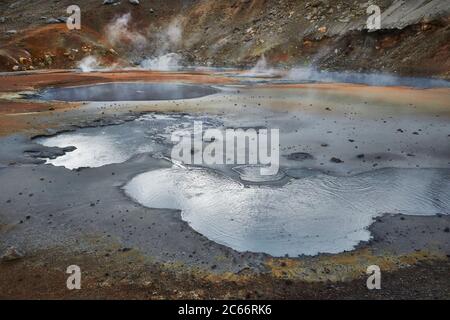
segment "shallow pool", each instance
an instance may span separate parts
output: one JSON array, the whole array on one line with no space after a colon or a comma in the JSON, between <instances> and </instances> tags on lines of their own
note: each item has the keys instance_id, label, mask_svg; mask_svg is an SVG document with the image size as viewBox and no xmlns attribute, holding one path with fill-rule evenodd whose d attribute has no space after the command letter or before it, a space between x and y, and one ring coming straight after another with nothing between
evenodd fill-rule
<instances>
[{"instance_id":1,"label":"shallow pool","mask_svg":"<svg viewBox=\"0 0 450 320\"><path fill-rule=\"evenodd\" d=\"M440 169L385 169L370 172L351 177L338 177L322 175L292 180L282 187L262 186L246 186L230 178L206 169L187 169L175 168L161 169L139 175L125 186L126 193L138 202L150 208L182 209L182 218L189 223L192 228L214 241L240 251L262 252L277 256L315 255L319 253L337 253L352 249L362 241L370 240L370 233L367 229L376 217L386 213L399 213L417 215L430 215L450 212L450 170Z\"/></svg>"},{"instance_id":2,"label":"shallow pool","mask_svg":"<svg viewBox=\"0 0 450 320\"><path fill-rule=\"evenodd\" d=\"M213 94L219 91L209 86L188 84L158 83L140 83L110 83L82 86L62 88L53 88L47 89L39 93L38 97L43 100L74 101L143 101L166 100L173 100L197 98Z\"/></svg>"}]
</instances>

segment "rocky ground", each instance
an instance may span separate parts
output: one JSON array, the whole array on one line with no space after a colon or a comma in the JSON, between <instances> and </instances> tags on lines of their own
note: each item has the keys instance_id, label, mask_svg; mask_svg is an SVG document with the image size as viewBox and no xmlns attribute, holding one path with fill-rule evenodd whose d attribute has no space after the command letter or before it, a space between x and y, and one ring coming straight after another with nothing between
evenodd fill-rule
<instances>
[{"instance_id":1,"label":"rocky ground","mask_svg":"<svg viewBox=\"0 0 450 320\"><path fill-rule=\"evenodd\" d=\"M1 264L0 272L1 299L139 299L450 299L448 272L450 265L448 261L432 261L420 262L407 268L384 273L382 290L370 291L366 289L366 278L362 277L344 282L312 282L293 279L286 277L274 277L270 274L238 276L225 275L221 276L198 273L188 273L147 262L137 252L123 252L117 249L95 249L95 251L69 252L57 248L52 250L37 252L32 256ZM82 266L86 272L82 284L82 291L69 291L65 288L67 276L65 272L68 265L75 263ZM109 269L100 268L101 265L108 265Z\"/></svg>"},{"instance_id":2,"label":"rocky ground","mask_svg":"<svg viewBox=\"0 0 450 320\"><path fill-rule=\"evenodd\" d=\"M225 95L205 104L168 102L165 106L152 103L137 104L132 110L127 104L112 104L108 109L81 103L24 102L16 97L18 92L53 86L126 80L165 81L214 84L237 84L236 80L206 73L157 73L135 72L78 74L60 71L39 73L3 75L0 84L2 95L0 153L0 182L5 187L0 194L0 252L2 256L0 266L0 298L176 298L305 299L391 299L395 298L408 299L450 299L450 285L448 277L450 248L449 237L450 220L448 214L425 217L386 214L375 221L370 228L373 238L369 243L363 243L353 251L335 255L293 258L275 258L262 254L240 253L211 241L196 232L180 219L180 212L145 208L131 201L120 189L131 177L154 168L167 167L167 163L144 154L123 163L96 168L71 171L64 168L45 165L36 156L61 154L64 150L44 148L29 138L40 134L50 135L83 127L118 124L148 112L203 112L230 105ZM75 292L66 290L66 267L73 264L79 265L83 271L83 290ZM382 291L370 291L366 289L367 266L376 264L382 269ZM327 90L327 85L308 85L295 88L299 93L314 90ZM414 89L393 89L385 91L394 96L411 95ZM358 93L362 87L342 86L346 95ZM419 90L425 95L433 91Z\"/></svg>"},{"instance_id":3,"label":"rocky ground","mask_svg":"<svg viewBox=\"0 0 450 320\"><path fill-rule=\"evenodd\" d=\"M0 186L0 298L74 298L203 299L207 298L274 299L450 299L449 271L450 267L450 221L448 212L430 217L385 214L374 221L370 228L373 239L349 252L311 257L276 258L263 254L241 253L211 241L193 230L180 217L180 212L145 208L131 201L120 188L135 175L156 168L165 168L168 164L144 154L122 163L98 168L74 170L45 165L38 156L55 156L71 151L39 146L32 138L86 127L121 124L149 112L226 112L230 106L230 97L224 96L207 104L173 103L128 105L114 102L106 109L83 103L23 100L19 94L49 87L124 81L174 82L238 85L241 80L220 73L194 72L146 72L137 70L73 73L66 69L78 68L90 56L98 67L113 68L134 67L144 61L174 55L183 66L252 67L258 62L261 69L309 66L329 70L387 73L450 79L450 2L446 0L385 0L373 1L382 9L381 30L368 30L366 25L368 0L318 0L176 0L154 1L80 0L82 30L67 30L67 8L73 0L2 0L0 5ZM295 90L303 100L294 104L282 95L276 97L276 107L334 115L334 108L307 108L307 94L323 97L357 97L363 89L368 99L389 98L393 105L411 100L411 115L449 117L447 88L416 90L408 88L386 88L333 84L267 85L268 90ZM66 287L66 267L75 264L81 266L83 273L82 291L68 291ZM376 264L382 268L382 290L370 291L366 288L367 266Z\"/></svg>"},{"instance_id":4,"label":"rocky ground","mask_svg":"<svg viewBox=\"0 0 450 320\"><path fill-rule=\"evenodd\" d=\"M368 71L396 73L404 75L450 77L449 20L450 6L447 0L413 0L409 1L389 0L375 1L382 9L381 30L369 31L366 26L368 1L289 0L267 1L263 0L191 1L174 0L162 1L142 1L138 4L127 1L111 1L105 5L102 0L90 1L78 1L82 14L82 30L69 32L64 22L67 16L66 9L73 2L69 0L51 1L38 1L8 0L0 2L0 70L4 71L55 68L74 68L85 56L95 56L103 66L126 66L141 62L144 58L161 56L170 52L180 54L184 65L233 66L249 67L254 65L264 54L270 65L285 67L312 65L322 69ZM128 21L117 23L117 18L129 13ZM117 36L110 36L111 24Z\"/></svg>"}]
</instances>

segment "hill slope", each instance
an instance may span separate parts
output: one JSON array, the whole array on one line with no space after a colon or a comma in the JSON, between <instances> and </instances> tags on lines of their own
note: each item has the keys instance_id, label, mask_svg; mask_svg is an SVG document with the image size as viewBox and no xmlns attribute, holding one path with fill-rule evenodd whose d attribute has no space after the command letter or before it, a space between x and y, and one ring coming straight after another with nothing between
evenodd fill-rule
<instances>
[{"instance_id":1,"label":"hill slope","mask_svg":"<svg viewBox=\"0 0 450 320\"><path fill-rule=\"evenodd\" d=\"M294 0L172 0L158 1L141 0L139 5L134 5L125 0L113 5L104 5L102 0L89 1L83 0L77 1L82 11L82 30L70 32L64 25L48 19L67 16L66 8L74 2L70 0L46 1L5 0L0 4L0 70L5 71L39 68L73 68L86 56L93 55L104 65L118 64L124 66L140 62L144 59L176 52L184 64L223 66L252 66L264 55L270 64L279 66L312 65L325 69L388 72L410 75L450 77L450 2L446 0L380 0L375 2L382 8L382 29L371 33L366 26L368 1Z\"/></svg>"}]
</instances>

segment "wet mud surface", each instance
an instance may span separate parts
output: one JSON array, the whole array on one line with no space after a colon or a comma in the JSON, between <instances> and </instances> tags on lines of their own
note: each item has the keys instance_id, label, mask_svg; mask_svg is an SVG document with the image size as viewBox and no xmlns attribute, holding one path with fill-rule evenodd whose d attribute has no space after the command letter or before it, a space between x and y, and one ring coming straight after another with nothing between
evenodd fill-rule
<instances>
[{"instance_id":1,"label":"wet mud surface","mask_svg":"<svg viewBox=\"0 0 450 320\"><path fill-rule=\"evenodd\" d=\"M37 95L38 99L46 100L67 101L141 101L164 100L174 100L198 98L204 96L216 93L218 91L210 87L197 85L175 84L163 84L131 82L125 83L114 83L64 88L53 88L44 90Z\"/></svg>"},{"instance_id":2,"label":"wet mud surface","mask_svg":"<svg viewBox=\"0 0 450 320\"><path fill-rule=\"evenodd\" d=\"M115 161L108 160L92 168L82 168L82 162L69 169L44 163L60 160L79 150L63 141L60 146L43 146L38 140L51 139L74 135L104 126L105 130L130 124L149 112L158 115L178 113L220 115L226 128L236 126L233 115L244 111L249 119L263 107L278 115L271 124L290 119L286 134L283 169L293 177L302 178L316 171L338 177L391 167L408 168L412 170L448 170L449 157L445 147L449 140L447 91L437 93L433 103L422 106L419 100L413 98L402 106L380 102L362 115L358 113L368 100L379 99L370 92L353 105L347 103L331 104L336 97L323 86L297 88L293 87L271 91L270 87L242 88L229 84L225 92L199 99L161 102L109 103L80 103L51 110L30 114L19 113L14 116L20 121L29 122L28 127L16 129L11 124L11 115L2 114L1 121L10 128L0 141L0 182L6 187L0 195L0 224L1 252L14 245L25 255L13 264L1 262L1 285L14 297L53 296L36 284L13 285L17 279L9 281L7 275L18 268L25 274L30 270L42 268L43 257L55 255L59 257L44 266L48 271L43 278L58 274L68 260L79 259L94 269L86 295L117 297L125 290L127 297L157 298L162 297L207 297L204 287L211 287L215 297L261 298L268 297L318 298L346 296L363 298L422 297L448 297L448 279L443 271L447 267L450 251L448 206L441 196L440 210L429 216L408 215L410 212L378 212L370 226L371 241L360 243L352 252L295 258L276 258L264 253L240 252L212 241L194 230L181 217L181 211L172 209L151 209L132 201L122 188L140 173L171 169L171 163L153 156L154 149L124 151L127 156ZM374 152L367 151L363 142L367 137L357 136L361 129L350 129L370 122L374 125L367 133L389 127L389 136L399 136L398 140L390 141ZM388 275L390 289L375 295L365 289L365 269L372 264L379 264ZM293 133L297 130L305 130L305 136L319 134L310 124L325 118L327 131L336 129L334 121L345 121L338 137L328 138L321 132L316 144L303 145ZM156 287L159 272L170 275L169 287L179 293L164 291L143 295L146 281ZM111 252L119 252L111 265L117 272L102 271L92 261L99 257L112 256ZM120 254L131 252L140 258L133 272L128 270L128 260ZM268 126L266 118L258 122L242 119L238 127ZM116 285L120 271L141 274L135 279L125 277ZM411 279L413 288L407 292L399 279ZM224 172L239 180L243 173L227 168ZM355 96L359 86L337 89ZM55 277L55 296L65 296ZM228 291L221 282L230 277L234 285ZM399 120L407 109L412 118L410 122ZM112 276L113 280L103 286L95 286ZM384 110L383 119L376 113L377 107ZM245 180L252 180L252 173L244 172ZM442 174L443 183L448 185L448 174ZM216 83L218 78L212 77L204 83ZM304 296L293 293L304 287ZM399 94L407 96L406 89L399 89ZM434 290L429 279L437 279ZM340 163L329 160L339 155ZM274 290L269 292L260 288L268 286ZM328 290L327 281L335 281ZM31 102L40 107L42 102ZM40 134L39 139L29 139ZM360 149L355 151L355 141Z\"/></svg>"}]
</instances>

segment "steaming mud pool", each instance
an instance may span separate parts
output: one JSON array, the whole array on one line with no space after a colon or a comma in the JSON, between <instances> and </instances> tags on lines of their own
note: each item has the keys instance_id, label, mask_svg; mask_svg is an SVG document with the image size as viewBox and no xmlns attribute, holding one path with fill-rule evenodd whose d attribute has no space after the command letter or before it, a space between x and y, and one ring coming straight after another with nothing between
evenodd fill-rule
<instances>
[{"instance_id":1,"label":"steaming mud pool","mask_svg":"<svg viewBox=\"0 0 450 320\"><path fill-rule=\"evenodd\" d=\"M360 243L371 239L369 227L376 218L388 213L429 216L450 213L450 143L449 100L438 90L411 89L408 93L394 92L382 96L372 93L377 88L363 87L349 93L338 90L301 89L262 85L233 87L224 85L220 91L206 86L145 85L129 84L95 86L73 89L53 89L45 91L42 97L46 99L75 101L156 100L190 99L181 101L182 111L172 110L175 102L158 102L153 112L119 125L86 128L50 137L37 138L36 142L46 147L75 147L73 151L46 160L48 164L74 169L86 167L94 168L126 162L141 154L148 154L157 159L169 159L173 145L171 134L180 130L191 130L195 121L202 121L204 129L251 128L276 128L280 130L280 171L273 178L263 178L255 166L219 165L190 166L177 162L170 168L154 168L144 173L138 173L121 187L129 198L147 207L181 211L181 216L193 229L215 242L239 251L261 252L276 256L295 256L342 252L354 249ZM435 97L431 100L417 98L423 94Z\"/></svg>"},{"instance_id":2,"label":"steaming mud pool","mask_svg":"<svg viewBox=\"0 0 450 320\"><path fill-rule=\"evenodd\" d=\"M193 99L212 94L218 91L208 86L183 84L161 83L143 83L139 82L133 83L128 82L126 83L111 83L62 88L50 88L38 94L38 97L43 100L76 101L141 101L164 100Z\"/></svg>"}]
</instances>

